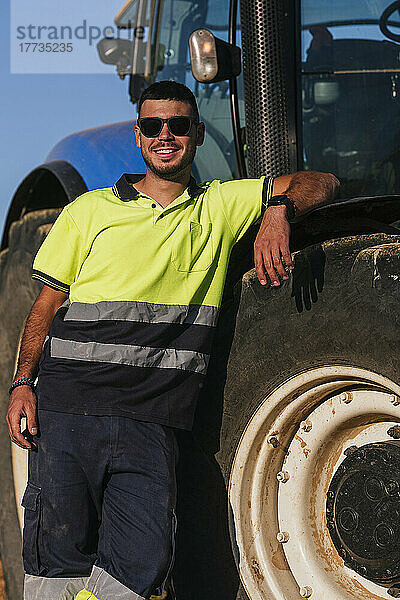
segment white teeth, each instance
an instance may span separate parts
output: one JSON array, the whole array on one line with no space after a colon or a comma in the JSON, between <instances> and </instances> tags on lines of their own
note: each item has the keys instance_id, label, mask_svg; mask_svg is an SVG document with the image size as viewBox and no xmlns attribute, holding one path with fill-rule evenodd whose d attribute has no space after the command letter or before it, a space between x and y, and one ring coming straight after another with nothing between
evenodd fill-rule
<instances>
[{"instance_id":1,"label":"white teeth","mask_svg":"<svg viewBox=\"0 0 400 600\"><path fill-rule=\"evenodd\" d=\"M158 149L160 150L156 150L155 152L161 154L169 154L175 151L175 149L168 149L162 150L164 149Z\"/></svg>"}]
</instances>

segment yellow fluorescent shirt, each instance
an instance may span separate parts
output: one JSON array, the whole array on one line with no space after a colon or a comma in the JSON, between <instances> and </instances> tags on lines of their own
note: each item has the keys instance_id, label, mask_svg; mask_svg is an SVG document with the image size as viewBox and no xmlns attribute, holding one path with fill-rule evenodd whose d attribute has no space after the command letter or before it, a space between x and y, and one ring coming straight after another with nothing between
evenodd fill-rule
<instances>
[{"instance_id":1,"label":"yellow fluorescent shirt","mask_svg":"<svg viewBox=\"0 0 400 600\"><path fill-rule=\"evenodd\" d=\"M54 287L69 293L71 302L97 302L103 300L137 300L146 302L219 305L232 246L261 215L261 204L263 185L267 188L267 196L271 197L272 179L259 178L225 182L216 181L200 186L193 184L196 193L192 194L187 190L165 209L152 199L138 192L131 186L131 199L119 198L112 187L85 193L63 209L36 256L33 267L33 276Z\"/></svg>"},{"instance_id":2,"label":"yellow fluorescent shirt","mask_svg":"<svg viewBox=\"0 0 400 600\"><path fill-rule=\"evenodd\" d=\"M94 415L118 415L185 429L191 429L196 404L208 365L231 249L252 223L262 215L262 207L272 194L272 180L264 178L226 182L215 181L199 186L193 179L185 191L165 209L153 199L136 191L133 184L143 176L123 175L113 187L87 192L64 208L36 255L33 266L33 277L69 295L69 301L57 311L42 352L37 388L38 406L43 409Z\"/></svg>"}]
</instances>

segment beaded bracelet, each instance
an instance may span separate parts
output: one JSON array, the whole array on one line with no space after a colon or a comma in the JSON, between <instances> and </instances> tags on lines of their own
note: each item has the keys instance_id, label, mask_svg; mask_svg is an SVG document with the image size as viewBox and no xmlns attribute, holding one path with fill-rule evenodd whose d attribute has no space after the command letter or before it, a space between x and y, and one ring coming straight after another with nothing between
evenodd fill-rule
<instances>
[{"instance_id":1,"label":"beaded bracelet","mask_svg":"<svg viewBox=\"0 0 400 600\"><path fill-rule=\"evenodd\" d=\"M34 389L34 382L35 381L30 378L19 378L13 382L9 389L9 394L11 394L13 390L17 387L24 385L26 385L30 386L33 391Z\"/></svg>"}]
</instances>

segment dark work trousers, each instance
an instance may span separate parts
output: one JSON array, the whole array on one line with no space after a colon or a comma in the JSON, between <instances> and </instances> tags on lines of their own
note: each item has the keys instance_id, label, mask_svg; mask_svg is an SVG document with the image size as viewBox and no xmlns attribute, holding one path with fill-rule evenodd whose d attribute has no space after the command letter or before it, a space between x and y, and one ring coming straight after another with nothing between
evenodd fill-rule
<instances>
[{"instance_id":1,"label":"dark work trousers","mask_svg":"<svg viewBox=\"0 0 400 600\"><path fill-rule=\"evenodd\" d=\"M173 563L174 553L176 486L175 470L177 457L177 445L173 429L157 424L142 422L119 416L87 416L39 410L39 436L37 440L38 450L29 452L29 479L22 503L25 509L25 518L23 538L23 557L26 574L24 600L70 600L77 594L79 599L114 600L135 600L161 594Z\"/></svg>"}]
</instances>

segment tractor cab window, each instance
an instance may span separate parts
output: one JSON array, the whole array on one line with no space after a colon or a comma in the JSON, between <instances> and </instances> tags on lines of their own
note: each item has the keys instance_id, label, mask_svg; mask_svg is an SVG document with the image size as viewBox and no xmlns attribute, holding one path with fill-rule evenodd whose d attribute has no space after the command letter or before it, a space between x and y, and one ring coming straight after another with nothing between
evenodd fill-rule
<instances>
[{"instance_id":1,"label":"tractor cab window","mask_svg":"<svg viewBox=\"0 0 400 600\"><path fill-rule=\"evenodd\" d=\"M228 17L229 3L212 0L203 0L196 2L189 0L164 0L162 8L159 35L160 44L164 50L164 67L157 72L156 79L173 79L185 83L193 92L197 100L201 118L206 124L206 136L204 145L197 150L194 166L197 178L202 181L214 179L231 179L236 176L236 161L230 110L229 89L228 80L212 84L202 84L196 81L191 73L188 40L194 29L207 28L224 41L228 39Z\"/></svg>"},{"instance_id":2,"label":"tractor cab window","mask_svg":"<svg viewBox=\"0 0 400 600\"><path fill-rule=\"evenodd\" d=\"M400 2L392 3L388 0L376 0L369 2L362 0L302 0L301 18L303 156L305 169L330 171L336 174L342 182L342 197L400 194Z\"/></svg>"},{"instance_id":3,"label":"tractor cab window","mask_svg":"<svg viewBox=\"0 0 400 600\"><path fill-rule=\"evenodd\" d=\"M204 145L198 149L194 165L195 175L201 182L216 178L229 179L236 176L236 160L230 111L229 86L227 81L206 85L196 82L191 73L188 40L191 33L196 29L205 27L221 39L228 40L229 3L210 0L140 0L136 2L128 2L120 12L119 22L143 34L135 37L133 45L133 70L140 86L140 77L147 84L160 80L171 79L185 83L195 94L198 104L201 118L206 124L206 136Z\"/></svg>"}]
</instances>

